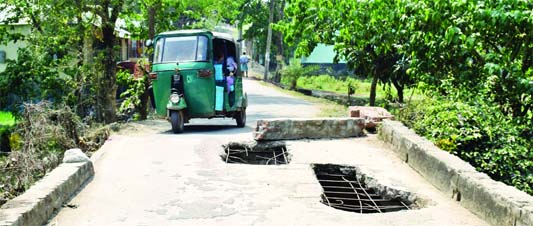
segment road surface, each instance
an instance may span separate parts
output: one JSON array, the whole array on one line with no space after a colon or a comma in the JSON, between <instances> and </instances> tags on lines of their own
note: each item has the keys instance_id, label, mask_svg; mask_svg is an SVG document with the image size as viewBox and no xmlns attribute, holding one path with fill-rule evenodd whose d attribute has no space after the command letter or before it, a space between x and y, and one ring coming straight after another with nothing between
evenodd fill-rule
<instances>
[{"instance_id":1,"label":"road surface","mask_svg":"<svg viewBox=\"0 0 533 226\"><path fill-rule=\"evenodd\" d=\"M186 125L184 134L171 134L169 122L155 120L132 124L129 129L112 136L96 154L95 176L72 200L51 219L48 225L63 226L99 226L108 225L141 226L184 225L295 225L367 225L406 226L410 225L447 226L455 225L486 226L487 224L437 190L401 161L382 143L373 135L351 139L300 141L288 142L288 150L293 158L290 164L274 166L235 164L226 164L219 155L223 151L221 145L234 140L252 140L251 132L257 119L281 117L311 117L317 115L320 109L311 103L284 94L251 80L246 80L244 85L249 97L248 120L246 128L237 128L234 119L192 120L190 125ZM337 210L320 203L321 190L311 167L312 163L330 163L354 165L387 181L401 184L404 189L418 194L428 200L427 205L420 209L380 214L361 214Z\"/></svg>"}]
</instances>

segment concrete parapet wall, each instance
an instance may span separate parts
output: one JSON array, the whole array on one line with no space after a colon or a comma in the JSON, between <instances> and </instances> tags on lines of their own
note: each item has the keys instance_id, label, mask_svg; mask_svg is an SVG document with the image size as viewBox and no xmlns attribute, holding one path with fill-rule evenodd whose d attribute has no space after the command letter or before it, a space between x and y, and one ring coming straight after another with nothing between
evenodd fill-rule
<instances>
[{"instance_id":1,"label":"concrete parapet wall","mask_svg":"<svg viewBox=\"0 0 533 226\"><path fill-rule=\"evenodd\" d=\"M255 140L281 140L304 139L308 138L312 139L331 138L336 138L357 137L363 135L363 130L365 126L365 120L361 118L310 118L286 119L283 118L279 119L270 119L258 120L256 128L253 134Z\"/></svg>"},{"instance_id":2,"label":"concrete parapet wall","mask_svg":"<svg viewBox=\"0 0 533 226\"><path fill-rule=\"evenodd\" d=\"M419 136L411 130L404 126L401 122L385 120L379 130L379 138L391 145L393 150L398 154L400 158L423 176L436 187L449 196L459 202L463 206L482 218L492 225L497 226L520 226L533 225L533 197L515 188L493 180L485 174L478 172L471 165L455 156L438 148L426 139Z\"/></svg>"},{"instance_id":3,"label":"concrete parapet wall","mask_svg":"<svg viewBox=\"0 0 533 226\"><path fill-rule=\"evenodd\" d=\"M39 181L23 194L5 203L0 210L0 226L40 226L46 223L55 211L61 207L86 181L94 175L94 170L91 161L80 163L64 163L60 165Z\"/></svg>"}]
</instances>

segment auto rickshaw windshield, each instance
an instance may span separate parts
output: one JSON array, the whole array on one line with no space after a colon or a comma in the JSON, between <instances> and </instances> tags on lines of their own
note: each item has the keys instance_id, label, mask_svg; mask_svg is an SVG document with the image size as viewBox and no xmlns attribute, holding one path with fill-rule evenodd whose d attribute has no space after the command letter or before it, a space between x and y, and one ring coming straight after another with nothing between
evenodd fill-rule
<instances>
[{"instance_id":1,"label":"auto rickshaw windshield","mask_svg":"<svg viewBox=\"0 0 533 226\"><path fill-rule=\"evenodd\" d=\"M154 54L154 63L182 62L191 61L207 61L207 54L208 40L206 36L200 36L170 37L166 37L158 39L155 47Z\"/></svg>"}]
</instances>

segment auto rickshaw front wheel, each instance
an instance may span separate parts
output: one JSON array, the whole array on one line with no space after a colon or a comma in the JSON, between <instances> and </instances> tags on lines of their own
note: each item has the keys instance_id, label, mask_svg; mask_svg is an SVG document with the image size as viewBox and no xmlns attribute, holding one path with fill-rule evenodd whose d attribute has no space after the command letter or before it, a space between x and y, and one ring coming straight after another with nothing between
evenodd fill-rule
<instances>
[{"instance_id":1,"label":"auto rickshaw front wheel","mask_svg":"<svg viewBox=\"0 0 533 226\"><path fill-rule=\"evenodd\" d=\"M184 129L184 121L183 112L181 111L170 111L170 119L173 133L182 133Z\"/></svg>"},{"instance_id":2,"label":"auto rickshaw front wheel","mask_svg":"<svg viewBox=\"0 0 533 226\"><path fill-rule=\"evenodd\" d=\"M239 127L241 128L245 126L246 120L246 108L243 108L241 111L237 112L236 116L235 117L237 123L237 127Z\"/></svg>"}]
</instances>

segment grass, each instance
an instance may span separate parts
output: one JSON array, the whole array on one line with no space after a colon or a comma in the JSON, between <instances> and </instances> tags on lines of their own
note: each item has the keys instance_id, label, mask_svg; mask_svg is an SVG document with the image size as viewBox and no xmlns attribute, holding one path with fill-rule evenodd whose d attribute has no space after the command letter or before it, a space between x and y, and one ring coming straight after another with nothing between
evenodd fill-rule
<instances>
[{"instance_id":1,"label":"grass","mask_svg":"<svg viewBox=\"0 0 533 226\"><path fill-rule=\"evenodd\" d=\"M370 93L371 85L371 81L368 79L356 79L351 77L344 79L336 79L335 77L327 75L320 75L316 76L298 77L297 86L305 89L320 90L332 92L346 95L348 92L348 84L351 84L355 89L354 97L364 97L368 98ZM387 91L383 84L378 83L376 89L376 101L379 102L387 97ZM405 89L404 92L405 98L409 98L414 89ZM394 96L397 92L393 85L390 87L390 91ZM414 98L416 99L420 95L418 92L414 92Z\"/></svg>"},{"instance_id":2,"label":"grass","mask_svg":"<svg viewBox=\"0 0 533 226\"><path fill-rule=\"evenodd\" d=\"M4 112L0 111L0 126L13 126L15 123L15 118L13 116L10 112Z\"/></svg>"}]
</instances>

